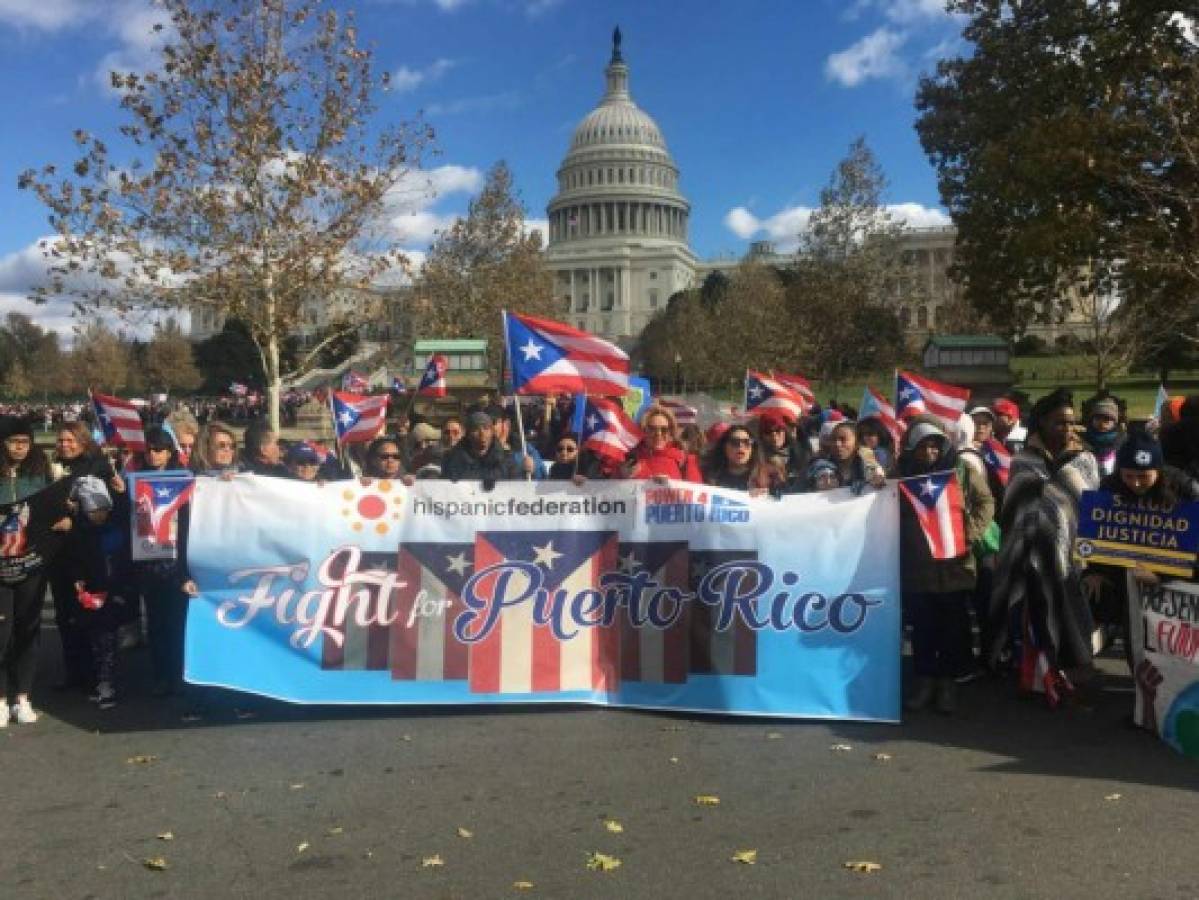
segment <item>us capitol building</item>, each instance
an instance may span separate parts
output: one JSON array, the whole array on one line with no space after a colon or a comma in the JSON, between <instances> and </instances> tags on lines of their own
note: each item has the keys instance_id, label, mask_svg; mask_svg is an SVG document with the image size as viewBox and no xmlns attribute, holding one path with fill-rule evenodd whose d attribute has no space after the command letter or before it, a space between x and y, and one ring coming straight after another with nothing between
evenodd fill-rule
<instances>
[{"instance_id":1,"label":"us capitol building","mask_svg":"<svg viewBox=\"0 0 1199 900\"><path fill-rule=\"evenodd\" d=\"M657 123L632 100L629 84L629 68L622 55L620 30L616 28L601 101L575 128L568 150L557 172L557 192L547 206L548 229L545 260L554 277L554 295L562 300L565 319L577 327L628 345L675 292L699 286L713 271L731 272L742 260L732 257L700 261L687 244L691 206L680 190L679 171ZM938 311L955 298L959 288L946 274L953 259L956 228L909 229L900 240L900 250L909 266L907 279L895 286L896 311L910 341L917 345L937 330ZM745 259L783 266L789 264L791 256L777 253L768 241L753 242ZM1059 330L1054 326L1032 328L1052 340Z\"/></svg>"}]
</instances>

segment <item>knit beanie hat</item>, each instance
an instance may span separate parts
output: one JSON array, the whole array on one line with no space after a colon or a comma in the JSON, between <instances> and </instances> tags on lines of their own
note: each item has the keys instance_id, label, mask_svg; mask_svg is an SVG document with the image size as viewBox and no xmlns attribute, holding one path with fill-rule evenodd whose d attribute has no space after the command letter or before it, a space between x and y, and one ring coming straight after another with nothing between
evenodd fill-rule
<instances>
[{"instance_id":1,"label":"knit beanie hat","mask_svg":"<svg viewBox=\"0 0 1199 900\"><path fill-rule=\"evenodd\" d=\"M780 415L773 413L765 413L759 417L759 432L764 433L776 430L786 430L786 420Z\"/></svg>"},{"instance_id":2,"label":"knit beanie hat","mask_svg":"<svg viewBox=\"0 0 1199 900\"><path fill-rule=\"evenodd\" d=\"M12 415L0 416L0 440L18 436L24 436L32 439L33 434L31 421L24 417Z\"/></svg>"},{"instance_id":3,"label":"knit beanie hat","mask_svg":"<svg viewBox=\"0 0 1199 900\"><path fill-rule=\"evenodd\" d=\"M470 413L467 417L466 424L467 430L473 430L492 427L493 423L492 417L485 411L478 410Z\"/></svg>"},{"instance_id":4,"label":"knit beanie hat","mask_svg":"<svg viewBox=\"0 0 1199 900\"><path fill-rule=\"evenodd\" d=\"M1115 399L1106 397L1094 403L1091 412L1091 417L1102 416L1118 421L1119 419L1119 407Z\"/></svg>"},{"instance_id":5,"label":"knit beanie hat","mask_svg":"<svg viewBox=\"0 0 1199 900\"><path fill-rule=\"evenodd\" d=\"M808 467L805 474L805 479L809 485L814 485L820 476L824 474L832 474L840 478L840 473L838 468L832 461L822 458L817 458L812 461Z\"/></svg>"},{"instance_id":6,"label":"knit beanie hat","mask_svg":"<svg viewBox=\"0 0 1199 900\"><path fill-rule=\"evenodd\" d=\"M1160 469L1163 464L1163 452L1160 444L1145 432L1137 430L1129 433L1125 441L1118 450L1117 457L1117 468L1145 471Z\"/></svg>"},{"instance_id":7,"label":"knit beanie hat","mask_svg":"<svg viewBox=\"0 0 1199 900\"><path fill-rule=\"evenodd\" d=\"M939 438L943 442L948 442L948 437L942 428L930 421L919 421L912 425L905 434L904 447L909 452L915 449L918 444L926 438L933 437Z\"/></svg>"}]
</instances>

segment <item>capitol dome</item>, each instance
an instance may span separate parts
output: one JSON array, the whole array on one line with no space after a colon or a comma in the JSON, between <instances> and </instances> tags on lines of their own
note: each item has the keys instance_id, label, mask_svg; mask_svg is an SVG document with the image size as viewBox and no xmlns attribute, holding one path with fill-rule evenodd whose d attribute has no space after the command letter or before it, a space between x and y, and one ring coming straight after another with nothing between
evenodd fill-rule
<instances>
[{"instance_id":1,"label":"capitol dome","mask_svg":"<svg viewBox=\"0 0 1199 900\"><path fill-rule=\"evenodd\" d=\"M635 234L686 243L690 206L678 190L678 171L658 124L632 100L629 91L629 70L621 53L619 28L614 32L612 57L605 70L606 88L598 106L585 116L574 131L569 148L558 171L558 192L548 205L549 244L620 234Z\"/></svg>"},{"instance_id":2,"label":"capitol dome","mask_svg":"<svg viewBox=\"0 0 1199 900\"><path fill-rule=\"evenodd\" d=\"M557 190L547 207L548 227L546 261L554 276L554 290L571 322L580 328L623 342L630 342L677 291L691 287L697 262L687 243L690 205L679 190L679 172L657 123L633 101L629 91L629 69L622 56L620 30L613 33L612 54L604 73L606 87L598 105L579 121L557 173Z\"/></svg>"}]
</instances>

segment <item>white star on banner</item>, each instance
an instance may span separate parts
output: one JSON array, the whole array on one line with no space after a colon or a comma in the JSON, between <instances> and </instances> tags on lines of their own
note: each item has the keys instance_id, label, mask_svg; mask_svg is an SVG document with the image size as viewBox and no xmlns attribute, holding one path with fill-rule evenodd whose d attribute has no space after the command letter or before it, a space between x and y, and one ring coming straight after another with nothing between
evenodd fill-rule
<instances>
[{"instance_id":1,"label":"white star on banner","mask_svg":"<svg viewBox=\"0 0 1199 900\"><path fill-rule=\"evenodd\" d=\"M454 573L460 576L464 576L467 569L473 566L466 558L464 552L460 552L455 556L446 556L447 571Z\"/></svg>"},{"instance_id":2,"label":"white star on banner","mask_svg":"<svg viewBox=\"0 0 1199 900\"><path fill-rule=\"evenodd\" d=\"M533 359L540 361L540 354L544 347L535 343L531 336L526 344L518 349L525 355L525 361L527 362Z\"/></svg>"},{"instance_id":3,"label":"white star on banner","mask_svg":"<svg viewBox=\"0 0 1199 900\"><path fill-rule=\"evenodd\" d=\"M548 541L544 547L533 546L534 556L533 563L540 565L544 565L547 569L552 569L554 562L564 555L554 550L552 541Z\"/></svg>"}]
</instances>

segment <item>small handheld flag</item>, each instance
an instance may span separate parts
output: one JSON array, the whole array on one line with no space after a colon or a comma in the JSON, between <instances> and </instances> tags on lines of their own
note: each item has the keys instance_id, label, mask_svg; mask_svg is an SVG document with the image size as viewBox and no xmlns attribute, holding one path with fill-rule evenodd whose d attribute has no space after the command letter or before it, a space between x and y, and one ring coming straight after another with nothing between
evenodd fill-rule
<instances>
[{"instance_id":1,"label":"small handheld flag","mask_svg":"<svg viewBox=\"0 0 1199 900\"><path fill-rule=\"evenodd\" d=\"M169 477L156 477L143 475L136 481L135 498L137 537L149 539L160 545L173 544L173 527L179 510L191 497L194 491L195 481L193 477L181 477L176 473Z\"/></svg>"},{"instance_id":2,"label":"small handheld flag","mask_svg":"<svg viewBox=\"0 0 1199 900\"><path fill-rule=\"evenodd\" d=\"M93 393L91 397L98 424L103 434L105 443L136 451L144 451L146 445L141 417L137 408L133 403L116 397Z\"/></svg>"},{"instance_id":3,"label":"small handheld flag","mask_svg":"<svg viewBox=\"0 0 1199 900\"><path fill-rule=\"evenodd\" d=\"M890 404L882 393L872 387L866 386L859 410L858 419L862 420L873 418L878 420L892 437L894 448L899 449L904 426L897 418L894 406Z\"/></svg>"},{"instance_id":4,"label":"small handheld flag","mask_svg":"<svg viewBox=\"0 0 1199 900\"><path fill-rule=\"evenodd\" d=\"M573 430L578 434L581 448L587 448L600 457L622 463L630 451L642 440L642 431L631 421L620 403L604 398L586 397L581 395L576 397Z\"/></svg>"},{"instance_id":5,"label":"small handheld flag","mask_svg":"<svg viewBox=\"0 0 1199 900\"><path fill-rule=\"evenodd\" d=\"M673 414L677 424L681 426L698 424L698 411L696 407L688 405L680 400L667 397L660 397L652 404L667 410Z\"/></svg>"},{"instance_id":6,"label":"small handheld flag","mask_svg":"<svg viewBox=\"0 0 1199 900\"><path fill-rule=\"evenodd\" d=\"M1170 397L1163 383L1159 384L1159 388L1155 400L1154 412L1152 418L1160 424L1163 410L1168 405Z\"/></svg>"},{"instance_id":7,"label":"small handheld flag","mask_svg":"<svg viewBox=\"0 0 1199 900\"><path fill-rule=\"evenodd\" d=\"M344 374L342 380L342 385L343 391L354 393L362 393L369 387L369 382L366 376L351 369Z\"/></svg>"},{"instance_id":8,"label":"small handheld flag","mask_svg":"<svg viewBox=\"0 0 1199 900\"><path fill-rule=\"evenodd\" d=\"M933 559L940 560L954 559L964 555L969 549L965 538L963 497L956 473L952 469L921 477L905 479L899 482L900 490L911 506L928 543Z\"/></svg>"},{"instance_id":9,"label":"small handheld flag","mask_svg":"<svg viewBox=\"0 0 1199 900\"><path fill-rule=\"evenodd\" d=\"M406 393L406 386L402 377L398 375L392 376L391 385L391 389L394 393L401 394Z\"/></svg>"},{"instance_id":10,"label":"small handheld flag","mask_svg":"<svg viewBox=\"0 0 1199 900\"><path fill-rule=\"evenodd\" d=\"M1002 442L994 438L990 438L981 445L981 454L989 472L993 474L1002 485L1006 486L1009 479L1012 460L1012 453L1004 446Z\"/></svg>"},{"instance_id":11,"label":"small handheld flag","mask_svg":"<svg viewBox=\"0 0 1199 900\"><path fill-rule=\"evenodd\" d=\"M448 393L446 374L448 367L448 358L441 354L432 354L428 360L416 392L417 396L434 397L445 397Z\"/></svg>"},{"instance_id":12,"label":"small handheld flag","mask_svg":"<svg viewBox=\"0 0 1199 900\"><path fill-rule=\"evenodd\" d=\"M341 444L363 442L372 440L383 430L388 406L388 398L387 394L365 397L337 391L331 393L331 406L337 442Z\"/></svg>"},{"instance_id":13,"label":"small handheld flag","mask_svg":"<svg viewBox=\"0 0 1199 900\"><path fill-rule=\"evenodd\" d=\"M905 371L898 371L896 375L896 400L895 407L898 418L903 419L926 413L955 424L964 412L971 392L967 389L943 383Z\"/></svg>"},{"instance_id":14,"label":"small handheld flag","mask_svg":"<svg viewBox=\"0 0 1199 900\"><path fill-rule=\"evenodd\" d=\"M504 331L514 393L522 394L555 393L580 393L597 396L623 396L628 390L629 356L616 345L556 321L504 312Z\"/></svg>"}]
</instances>

